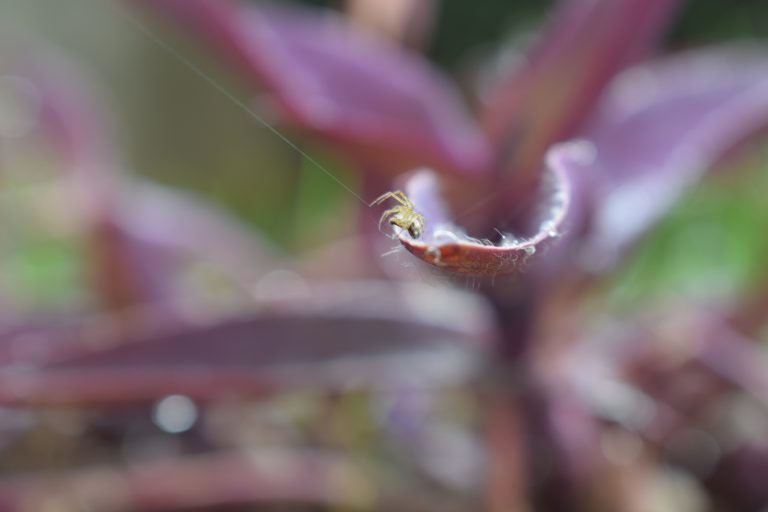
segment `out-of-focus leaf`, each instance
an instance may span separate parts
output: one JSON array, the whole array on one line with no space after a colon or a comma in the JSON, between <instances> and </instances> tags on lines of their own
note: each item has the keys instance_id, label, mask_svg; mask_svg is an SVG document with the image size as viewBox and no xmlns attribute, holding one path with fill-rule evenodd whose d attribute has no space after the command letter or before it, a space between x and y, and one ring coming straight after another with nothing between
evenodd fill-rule
<instances>
[{"instance_id":1,"label":"out-of-focus leaf","mask_svg":"<svg viewBox=\"0 0 768 512\"><path fill-rule=\"evenodd\" d=\"M333 472L352 471L351 461L317 453L292 454L275 451L258 455L225 453L162 461L131 468L121 467L104 467L70 473L64 476L30 476L0 481L0 506L6 510L38 510L44 508L46 503L56 503L60 506L76 505L101 510L176 510L180 508L222 506L247 503L273 503L277 502L312 503L323 503L344 497L334 495ZM279 466L280 471L275 471L275 465Z\"/></svg>"},{"instance_id":2,"label":"out-of-focus leaf","mask_svg":"<svg viewBox=\"0 0 768 512\"><path fill-rule=\"evenodd\" d=\"M332 14L273 5L253 8L233 2L202 0L134 0L167 10L178 20L188 23L220 52L234 62L236 69L250 81L269 88L283 120L301 127L344 149L345 156L358 156L374 168L397 172L419 165L430 165L442 171L455 171L472 174L486 171L490 158L490 149L484 137L463 106L460 96L447 79L420 57L400 50L392 44L375 38Z\"/></svg>"},{"instance_id":3,"label":"out-of-focus leaf","mask_svg":"<svg viewBox=\"0 0 768 512\"><path fill-rule=\"evenodd\" d=\"M142 242L177 253L184 253L212 264L235 279L240 286L248 286L267 268L271 268L279 252L265 240L233 218L189 194L146 183L135 183L120 211L121 223L129 234Z\"/></svg>"},{"instance_id":4,"label":"out-of-focus leaf","mask_svg":"<svg viewBox=\"0 0 768 512\"><path fill-rule=\"evenodd\" d=\"M520 236L499 232L500 240L496 243L471 237L456 225L443 204L435 176L427 172L418 173L408 182L407 193L417 211L425 217L425 231L419 239L414 239L404 230L398 231L399 240L407 250L424 261L447 272L476 277L491 277L519 272L524 269L531 259L557 240L561 232L568 213L571 195L570 184L570 174L574 168L583 165L584 153L582 144L577 142L553 147L546 160L547 165L536 209L537 215L532 223L530 236Z\"/></svg>"},{"instance_id":5,"label":"out-of-focus leaf","mask_svg":"<svg viewBox=\"0 0 768 512\"><path fill-rule=\"evenodd\" d=\"M18 77L37 92L42 106L40 125L55 143L70 173L72 198L84 221L90 276L105 303L118 308L167 299L172 275L168 270L166 255L183 251L207 260L241 281L239 285L247 286L255 274L263 271L271 253L266 243L221 213L191 198L149 185L129 184L121 172L109 135L98 94L87 80L83 80L79 69L63 57L54 58L37 50L28 54L22 51L19 60Z\"/></svg>"},{"instance_id":6,"label":"out-of-focus leaf","mask_svg":"<svg viewBox=\"0 0 768 512\"><path fill-rule=\"evenodd\" d=\"M747 393L760 403L764 411L768 411L768 353L756 340L750 339L739 333L725 322L724 315L710 313L703 310L691 313L692 319L698 326L700 339L693 357L716 375L735 387Z\"/></svg>"},{"instance_id":7,"label":"out-of-focus leaf","mask_svg":"<svg viewBox=\"0 0 768 512\"><path fill-rule=\"evenodd\" d=\"M97 88L86 78L87 74L67 56L10 40L7 47L3 48L1 73L19 80L39 102L39 120L34 127L36 132L44 134L58 151L58 155L71 183L73 207L79 209L84 221L87 252L94 285L105 308L118 309L161 299L167 292L164 281L163 262L153 250L135 239L121 227L115 208L120 194L120 173L111 139L109 125L104 118L104 108ZM0 145L7 142L0 136Z\"/></svg>"},{"instance_id":8,"label":"out-of-focus leaf","mask_svg":"<svg viewBox=\"0 0 768 512\"><path fill-rule=\"evenodd\" d=\"M306 449L302 450L273 449L269 450L254 450L247 454L231 452L214 453L140 464L130 467L110 466L73 471L63 475L31 475L0 480L0 507L4 510L42 510L51 502L61 507L85 507L96 510L155 511L224 507L242 505L316 505L371 510L398 510L410 512L457 511L466 509L447 496L435 493L409 482L384 480L369 464L348 455Z\"/></svg>"},{"instance_id":9,"label":"out-of-focus leaf","mask_svg":"<svg viewBox=\"0 0 768 512\"><path fill-rule=\"evenodd\" d=\"M752 297L737 299L734 314L741 319L736 322L746 334L755 334L765 318L765 294L762 284L765 280L765 262L768 257L768 239L763 236L768 215L768 206L763 195L768 183L765 167L768 162L768 148L760 142L758 149L725 161L719 167L721 172L697 186L681 200L627 257L627 262L612 280L611 308L634 309L652 297L667 293L671 289L685 296L694 296L705 302L725 303L747 292Z\"/></svg>"},{"instance_id":10,"label":"out-of-focus leaf","mask_svg":"<svg viewBox=\"0 0 768 512\"><path fill-rule=\"evenodd\" d=\"M563 380L558 386L577 391L573 396L593 409L593 414L621 424L657 442L661 442L692 423L701 420L700 407L704 404L711 404L734 389L746 394L760 407L762 416L768 407L768 355L758 342L739 334L727 322L724 313L705 307L667 300L661 304L624 318L613 328L594 328L584 335L562 360L561 371L553 373Z\"/></svg>"},{"instance_id":11,"label":"out-of-focus leaf","mask_svg":"<svg viewBox=\"0 0 768 512\"><path fill-rule=\"evenodd\" d=\"M592 108L607 84L617 72L645 54L654 44L676 11L682 0L567 0L561 2L527 58L495 87L487 102L485 121L495 143L505 148L505 156L511 156L510 179L526 180L518 175L538 172L541 159L550 145L574 134Z\"/></svg>"},{"instance_id":12,"label":"out-of-focus leaf","mask_svg":"<svg viewBox=\"0 0 768 512\"><path fill-rule=\"evenodd\" d=\"M720 462L709 480L712 481L711 487L716 500L722 503L728 503L734 510L758 510L768 501L768 491L759 475L763 475L768 469L768 450L763 441L764 437L760 436L742 444L728 451Z\"/></svg>"},{"instance_id":13,"label":"out-of-focus leaf","mask_svg":"<svg viewBox=\"0 0 768 512\"><path fill-rule=\"evenodd\" d=\"M591 236L587 243L586 255L592 270L605 269L615 262L624 248L651 227L674 203L685 190L730 149L768 123L768 61L762 48L737 47L689 52L628 70L615 80L585 134L596 145L597 153L593 170L599 182Z\"/></svg>"},{"instance_id":14,"label":"out-of-focus leaf","mask_svg":"<svg viewBox=\"0 0 768 512\"><path fill-rule=\"evenodd\" d=\"M88 72L72 56L46 48L41 48L27 42L3 39L10 47L4 55L3 72L26 81L27 86L40 102L40 112L39 123L34 127L46 135L81 186L98 191L102 195L90 199L93 208L106 208L113 196L116 178L113 167L116 156L112 138L112 129L107 118L107 109L102 92L93 82Z\"/></svg>"},{"instance_id":15,"label":"out-of-focus leaf","mask_svg":"<svg viewBox=\"0 0 768 512\"><path fill-rule=\"evenodd\" d=\"M152 400L175 392L202 399L226 396L259 395L297 386L340 388L351 386L383 385L405 381L429 387L469 377L491 334L490 321L482 303L470 295L418 285L393 286L384 283L368 282L355 285L319 287L304 300L296 299L265 304L261 313L199 325L191 323L158 327L156 318L146 331L130 337L102 322L90 328L28 330L0 336L0 402L17 403L113 404Z\"/></svg>"}]
</instances>

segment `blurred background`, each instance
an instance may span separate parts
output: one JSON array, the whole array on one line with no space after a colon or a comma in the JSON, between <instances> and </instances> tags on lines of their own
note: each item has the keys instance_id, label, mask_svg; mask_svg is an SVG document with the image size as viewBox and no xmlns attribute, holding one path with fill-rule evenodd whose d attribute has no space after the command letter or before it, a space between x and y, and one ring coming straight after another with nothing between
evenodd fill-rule
<instances>
[{"instance_id":1,"label":"blurred background","mask_svg":"<svg viewBox=\"0 0 768 512\"><path fill-rule=\"evenodd\" d=\"M133 172L160 184L196 192L255 228L272 243L294 252L314 247L354 226L356 199L304 161L299 154L242 112L232 101L215 90L114 11L112 4L77 0L63 5L53 2L7 0L3 6L3 26L26 37L65 50L99 85L115 134L121 160ZM441 1L425 50L430 59L470 87L474 72L504 45L519 46L532 37L553 3L536 1L488 1L480 10L459 1ZM665 48L675 50L733 40L764 37L768 31L768 7L755 0L724 1L698 0L689 3L666 37ZM74 246L42 241L11 258L5 257L5 265L16 265L3 271L5 286L35 306L72 306L77 260ZM750 231L733 244L717 244L718 236L678 236L677 232L649 244L677 244L681 253L665 248L667 256L639 280L647 284L657 275L679 278L688 271L699 277L702 264L712 272L731 274L722 279L732 279L750 269L749 254L757 254L741 244L758 243ZM155 20L153 30L240 99L247 96L244 85L223 65L178 29ZM299 144L353 188L357 185L355 174L305 138ZM729 231L731 239L757 216L742 211L736 231L733 224L717 228ZM711 214L720 221L738 214L735 207ZM702 244L712 240L712 245L693 251L684 249L692 242ZM315 1L308 4L339 8L341 3ZM679 258L711 259L679 262ZM726 197L710 200L727 202ZM737 200L747 210L745 201Z\"/></svg>"},{"instance_id":2,"label":"blurred background","mask_svg":"<svg viewBox=\"0 0 768 512\"><path fill-rule=\"evenodd\" d=\"M768 511L764 477L768 462L768 415L764 389L705 391L718 386L679 362L671 344L620 372L652 400L655 371L670 379L692 372L670 403L684 409L708 410L661 441L616 419L617 411L637 406L635 390L616 386L610 415L595 420L601 431L596 451L575 456L575 466L594 456L626 468L616 477L586 469L581 480L551 468L562 454L509 463L501 473L518 474L528 497L511 505L489 505L488 412L496 401L477 376L477 367L495 369L494 355L435 349L431 340L494 338L494 320L472 281L451 279L415 265L405 252L377 261L394 243L383 237L368 253L346 248L373 214L351 193L190 69L185 60L271 122L274 118L266 91L255 91L203 41L153 9L150 2L4 0L0 5L0 345L0 510L49 511L171 510L505 510ZM584 295L577 316L596 319L600 351L616 351L608 338L648 338L647 331L680 340L707 323L693 319L738 303L758 319L753 338L766 340L762 309L750 310L756 284L765 281L768 147L759 137L728 154L706 180L689 191L613 273ZM434 1L424 28L403 43L454 78L469 105L474 91L504 58L529 45L556 2L535 0ZM695 0L686 2L661 42L662 53L768 37L768 3L757 0ZM281 132L350 189L368 199L373 193L354 164L303 130L277 124ZM355 3L308 1L298 3L337 11L355 21ZM43 86L37 90L16 71L29 54ZM163 379L163 371L187 357L195 371ZM541 493L563 488L572 503L550 503ZM151 372L119 370L127 360L138 366L164 362ZM37 382L35 372L48 367L71 371ZM659 303L676 304L673 319L660 318ZM582 423L563 419L566 431L578 438ZM65 105L49 116L44 93ZM332 349L307 349L314 339L327 340ZM252 355L257 363L240 369L235 360ZM51 119L52 129L36 130L39 119ZM503 431L537 425L525 419ZM559 316L572 318L553 305L545 314ZM378 181L380 192L394 188L393 181ZM358 340L368 337L370 348L360 351ZM254 339L253 353L240 349ZM688 313L693 302L707 306Z\"/></svg>"},{"instance_id":3,"label":"blurred background","mask_svg":"<svg viewBox=\"0 0 768 512\"><path fill-rule=\"evenodd\" d=\"M46 46L62 49L97 82L124 166L154 182L192 192L236 215L277 246L292 251L304 251L347 233L355 224L355 198L314 168L225 97L116 13L112 4L79 0L62 5L54 2L7 0L3 6L3 29ZM692 199L688 208L695 210L711 204L712 212L679 211L680 227L671 220L647 245L653 269L639 277L633 284L642 287L674 279L697 279L703 265L729 282L748 278L749 269L759 261L753 246L761 241L752 233L762 217L750 211L749 195L716 185L700 193L708 197ZM554 2L532 1L490 1L479 10L457 0L441 2L424 50L438 65L470 86L474 71L504 44L518 46L531 37ZM78 247L62 240L29 241L21 252L14 251L4 258L3 289L13 290L13 300L31 308L74 307L73 295L83 301L84 290L78 290ZM666 36L665 47L675 50L726 41L762 38L768 34L767 7L757 0L697 0L687 5ZM174 27L154 22L155 31L238 98L246 96L244 88L226 67ZM306 137L298 143L353 188L358 184L356 175ZM703 215L716 221L716 232L702 235L685 224L686 219ZM341 3L314 1L312 5L341 8ZM666 244L663 261L654 260L655 251L662 251L660 244ZM687 250L693 242L700 250ZM734 243L720 243L726 237Z\"/></svg>"}]
</instances>

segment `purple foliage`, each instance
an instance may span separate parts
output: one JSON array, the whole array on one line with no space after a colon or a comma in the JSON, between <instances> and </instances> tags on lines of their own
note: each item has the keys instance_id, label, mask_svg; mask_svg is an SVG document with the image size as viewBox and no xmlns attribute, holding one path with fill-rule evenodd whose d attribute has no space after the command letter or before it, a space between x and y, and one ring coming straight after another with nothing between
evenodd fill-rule
<instances>
[{"instance_id":1,"label":"purple foliage","mask_svg":"<svg viewBox=\"0 0 768 512\"><path fill-rule=\"evenodd\" d=\"M768 403L765 357L752 340L764 323L738 324L741 303L726 313L670 303L665 311L618 321L584 307L635 245L716 162L768 124L768 58L758 45L691 50L662 57L652 51L682 2L675 0L563 0L521 64L505 71L472 113L455 85L422 56L356 27L340 14L283 5L217 0L132 0L148 12L161 12L225 61L253 94L267 90L278 121L335 150L362 175L364 193L399 182L426 224L419 238L393 227L400 256L442 276L423 284L402 268L387 270L364 226L354 241L368 248L359 255L334 241L333 265L361 273L362 279L337 279L325 263L311 276L300 257L287 256L239 222L197 198L131 178L124 172L92 87L64 57L24 50L0 70L29 82L40 102L40 117L31 131L56 151L74 191L71 203L82 215L94 297L93 310L63 317L0 315L0 403L22 413L53 405L79 411L129 411L127 425L101 426L123 441L142 423L136 411L170 395L183 395L210 412L236 402L235 419L197 428L228 430L223 448L201 433L166 462L49 476L0 479L0 509L40 509L39 488L63 503L83 501L108 510L174 510L247 504L314 504L402 510L584 510L629 510L643 503L636 493L653 488L670 463L689 472L707 499L761 503L765 493L734 478L727 468L763 468L768 456L752 439L729 439L729 453L721 455L711 408L733 406L734 396L747 397L764 417ZM246 456L247 444L237 445L247 404L294 396L308 390L324 397L329 411L315 418L325 435L293 426L276 438L274 454ZM365 389L413 461L390 481L369 470L360 448L344 436L344 396ZM429 419L433 395L448 387L468 392L483 419L480 436ZM237 306L221 313L205 293L190 297L181 290L181 267L189 262L208 265L225 277ZM0 443L10 443L30 426L21 415L0 431ZM718 447L707 464L685 459L703 445ZM434 454L444 449L469 463L451 466ZM476 460L486 463L485 489L477 490ZM748 305L765 313L764 291ZM471 284L472 292L456 290L460 282ZM194 488L214 475L203 492ZM0 152L9 143L0 133Z\"/></svg>"}]
</instances>

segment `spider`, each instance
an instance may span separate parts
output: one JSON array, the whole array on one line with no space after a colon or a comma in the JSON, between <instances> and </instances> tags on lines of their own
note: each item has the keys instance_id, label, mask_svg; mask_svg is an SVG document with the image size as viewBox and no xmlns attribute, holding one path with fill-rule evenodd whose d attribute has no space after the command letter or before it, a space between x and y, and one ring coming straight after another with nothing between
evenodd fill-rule
<instances>
[{"instance_id":1,"label":"spider","mask_svg":"<svg viewBox=\"0 0 768 512\"><path fill-rule=\"evenodd\" d=\"M425 221L424 217L414 210L414 206L404 193L399 190L384 193L372 202L369 206L373 206L379 204L388 199L393 199L400 204L385 211L382 215L379 222L379 228L386 219L391 225L406 229L412 238L419 238L423 232Z\"/></svg>"}]
</instances>

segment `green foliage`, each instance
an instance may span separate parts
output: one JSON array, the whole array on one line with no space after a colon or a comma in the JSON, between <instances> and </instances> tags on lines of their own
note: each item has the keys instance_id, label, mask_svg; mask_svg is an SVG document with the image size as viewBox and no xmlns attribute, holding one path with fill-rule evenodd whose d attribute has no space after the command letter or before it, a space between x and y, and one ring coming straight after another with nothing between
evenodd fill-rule
<instances>
[{"instance_id":1,"label":"green foliage","mask_svg":"<svg viewBox=\"0 0 768 512\"><path fill-rule=\"evenodd\" d=\"M472 51L478 48L492 49L510 36L518 37L521 32L528 32L538 26L541 19L554 2L550 1L532 0L511 2L507 0L485 0L480 8L478 3L468 2L464 0L445 0L441 2L436 34L434 38L432 56L438 63L450 69L454 67Z\"/></svg>"},{"instance_id":2,"label":"green foliage","mask_svg":"<svg viewBox=\"0 0 768 512\"><path fill-rule=\"evenodd\" d=\"M750 37L768 37L768 3L763 0L696 0L689 1L671 35L673 43L680 45L686 45L716 40L723 40Z\"/></svg>"},{"instance_id":3,"label":"green foliage","mask_svg":"<svg viewBox=\"0 0 768 512\"><path fill-rule=\"evenodd\" d=\"M50 239L36 237L23 240L13 251L5 252L0 267L0 273L3 277L2 285L8 299L13 301L15 306L23 309L40 310L71 307L80 301L85 292L82 276L82 254L78 247L70 241Z\"/></svg>"},{"instance_id":4,"label":"green foliage","mask_svg":"<svg viewBox=\"0 0 768 512\"><path fill-rule=\"evenodd\" d=\"M768 186L768 148L764 148L745 162L726 163L718 173L692 191L634 252L632 262L619 274L613 294L620 304L631 305L650 299L655 295L668 293L697 296L717 301L726 300L749 288L751 283L765 274L764 263L768 257L768 238L765 233L768 220L768 204L765 200L765 191Z\"/></svg>"}]
</instances>

